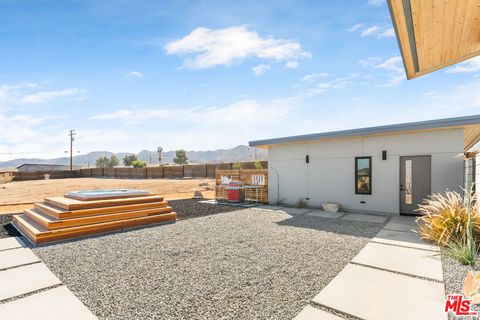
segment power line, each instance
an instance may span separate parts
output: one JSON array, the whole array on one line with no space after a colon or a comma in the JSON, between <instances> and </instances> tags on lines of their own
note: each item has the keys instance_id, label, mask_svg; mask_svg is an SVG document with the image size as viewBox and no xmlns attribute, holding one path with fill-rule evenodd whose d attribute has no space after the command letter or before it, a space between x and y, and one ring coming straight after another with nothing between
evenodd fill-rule
<instances>
[{"instance_id":1,"label":"power line","mask_svg":"<svg viewBox=\"0 0 480 320\"><path fill-rule=\"evenodd\" d=\"M39 154L56 153L64 153L64 151L27 151L29 152L24 151L21 151L17 152L0 152L0 155L6 155L23 154Z\"/></svg>"}]
</instances>

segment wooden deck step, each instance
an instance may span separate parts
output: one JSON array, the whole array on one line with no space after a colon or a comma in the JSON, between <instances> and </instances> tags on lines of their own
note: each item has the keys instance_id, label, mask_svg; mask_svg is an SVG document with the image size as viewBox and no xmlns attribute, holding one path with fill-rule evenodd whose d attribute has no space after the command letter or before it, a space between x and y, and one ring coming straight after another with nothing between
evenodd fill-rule
<instances>
[{"instance_id":1,"label":"wooden deck step","mask_svg":"<svg viewBox=\"0 0 480 320\"><path fill-rule=\"evenodd\" d=\"M50 216L57 219L66 219L83 217L92 216L115 213L124 212L143 210L152 209L159 209L164 208L168 206L168 201L160 201L158 202L151 202L109 207L91 208L89 209L69 210L62 209L50 204L44 202L42 203L35 203L34 208L41 212Z\"/></svg>"},{"instance_id":2,"label":"wooden deck step","mask_svg":"<svg viewBox=\"0 0 480 320\"><path fill-rule=\"evenodd\" d=\"M45 198L45 202L52 205L65 210L77 210L93 208L108 207L127 205L134 204L152 202L159 202L163 201L163 197L158 195L151 195L147 196L126 198L108 199L98 200L84 201L63 197L49 197Z\"/></svg>"},{"instance_id":3,"label":"wooden deck step","mask_svg":"<svg viewBox=\"0 0 480 320\"><path fill-rule=\"evenodd\" d=\"M176 221L176 212L172 212L168 213L147 216L129 219L106 222L89 225L74 227L52 230L48 230L24 214L17 215L13 216L12 224L17 228L35 244L40 244L53 241L79 237L112 231L164 222Z\"/></svg>"},{"instance_id":4,"label":"wooden deck step","mask_svg":"<svg viewBox=\"0 0 480 320\"><path fill-rule=\"evenodd\" d=\"M66 219L57 219L37 209L26 209L24 212L26 216L48 230L53 230L95 224L105 222L130 219L158 214L164 214L173 212L172 208L167 206L167 207L133 211L108 214Z\"/></svg>"}]
</instances>

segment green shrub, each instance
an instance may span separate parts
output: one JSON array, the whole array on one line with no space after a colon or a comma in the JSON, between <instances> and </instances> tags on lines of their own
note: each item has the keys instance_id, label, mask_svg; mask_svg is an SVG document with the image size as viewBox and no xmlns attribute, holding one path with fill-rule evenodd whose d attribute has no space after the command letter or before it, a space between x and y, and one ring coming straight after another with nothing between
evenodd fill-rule
<instances>
[{"instance_id":1,"label":"green shrub","mask_svg":"<svg viewBox=\"0 0 480 320\"><path fill-rule=\"evenodd\" d=\"M264 168L261 161L260 160L256 160L254 164L256 169L264 169Z\"/></svg>"},{"instance_id":2,"label":"green shrub","mask_svg":"<svg viewBox=\"0 0 480 320\"><path fill-rule=\"evenodd\" d=\"M477 249L474 242L470 241L466 238L460 240L454 240L449 243L445 251L447 255L465 265L474 265L477 259Z\"/></svg>"},{"instance_id":3,"label":"green shrub","mask_svg":"<svg viewBox=\"0 0 480 320\"><path fill-rule=\"evenodd\" d=\"M135 168L143 168L147 167L147 163L144 161L140 160L136 160L132 162L132 166Z\"/></svg>"},{"instance_id":4,"label":"green shrub","mask_svg":"<svg viewBox=\"0 0 480 320\"><path fill-rule=\"evenodd\" d=\"M242 163L238 161L232 164L232 169L241 169L242 167Z\"/></svg>"}]
</instances>

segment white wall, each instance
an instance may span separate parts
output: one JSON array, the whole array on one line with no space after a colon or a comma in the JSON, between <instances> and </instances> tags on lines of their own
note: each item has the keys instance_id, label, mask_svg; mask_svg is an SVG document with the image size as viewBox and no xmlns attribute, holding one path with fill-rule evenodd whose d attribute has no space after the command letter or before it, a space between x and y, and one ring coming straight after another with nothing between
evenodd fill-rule
<instances>
[{"instance_id":1,"label":"white wall","mask_svg":"<svg viewBox=\"0 0 480 320\"><path fill-rule=\"evenodd\" d=\"M280 188L279 199L288 204L294 204L300 199L310 198L309 205L314 206L320 206L323 201L339 202L346 210L353 210L395 213L399 213L399 188L400 156L423 155L431 155L432 181L432 193L443 192L447 188L460 191L463 183L463 128L420 133L400 134L359 138L341 139L303 143L296 143L273 146L269 150L269 199L273 204L277 199L277 175L274 169L279 173ZM355 163L353 159L358 156L372 156L372 195L355 195L354 171ZM381 160L382 149L387 151L387 160ZM308 153L310 157L310 164L305 164L305 157Z\"/></svg>"}]
</instances>

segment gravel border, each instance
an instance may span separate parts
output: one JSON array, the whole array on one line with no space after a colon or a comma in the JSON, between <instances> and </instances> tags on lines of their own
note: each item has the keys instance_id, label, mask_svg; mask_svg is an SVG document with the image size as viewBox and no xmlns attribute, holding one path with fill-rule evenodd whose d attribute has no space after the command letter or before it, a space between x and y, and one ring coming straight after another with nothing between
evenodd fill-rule
<instances>
[{"instance_id":1,"label":"gravel border","mask_svg":"<svg viewBox=\"0 0 480 320\"><path fill-rule=\"evenodd\" d=\"M21 235L10 223L14 214L1 214L0 217L0 239L10 237L21 236Z\"/></svg>"},{"instance_id":2,"label":"gravel border","mask_svg":"<svg viewBox=\"0 0 480 320\"><path fill-rule=\"evenodd\" d=\"M226 205L216 204L200 203L201 200L189 199L182 199L180 200L172 200L168 201L169 204L177 214L177 219L180 220L193 218L211 215L220 213L238 211L245 208Z\"/></svg>"},{"instance_id":3,"label":"gravel border","mask_svg":"<svg viewBox=\"0 0 480 320\"><path fill-rule=\"evenodd\" d=\"M371 239L381 229L382 225L322 218L303 215L291 216L284 213L235 208L236 211L178 221L174 223L36 248L32 249L85 305L101 319L291 319L303 309L315 295L333 279L343 268Z\"/></svg>"}]
</instances>

